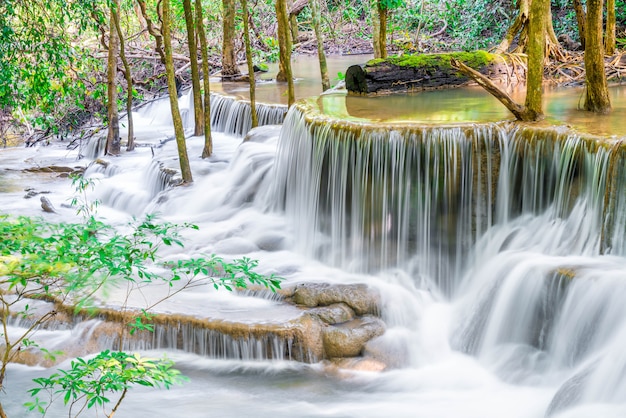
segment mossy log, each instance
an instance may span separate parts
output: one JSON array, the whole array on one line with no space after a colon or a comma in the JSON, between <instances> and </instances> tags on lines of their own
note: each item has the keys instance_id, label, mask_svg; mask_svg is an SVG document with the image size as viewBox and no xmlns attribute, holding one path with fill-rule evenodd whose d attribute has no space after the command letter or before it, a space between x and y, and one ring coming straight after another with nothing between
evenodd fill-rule
<instances>
[{"instance_id":1,"label":"mossy log","mask_svg":"<svg viewBox=\"0 0 626 418\"><path fill-rule=\"evenodd\" d=\"M493 54L483 51L461 52L439 54L425 54L396 56L385 59L373 59L362 65L355 65L348 68L346 74L346 88L350 94L370 95L438 89L462 86L472 83L472 79L455 69L450 63L451 59L455 59L495 81L506 83L517 81L518 74L504 56Z\"/></svg>"}]
</instances>

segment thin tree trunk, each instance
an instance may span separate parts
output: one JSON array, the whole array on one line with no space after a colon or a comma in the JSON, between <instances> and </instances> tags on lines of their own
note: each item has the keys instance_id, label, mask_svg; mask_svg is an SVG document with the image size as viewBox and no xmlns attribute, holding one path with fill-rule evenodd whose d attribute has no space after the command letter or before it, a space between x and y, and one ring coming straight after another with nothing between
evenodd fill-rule
<instances>
[{"instance_id":1,"label":"thin tree trunk","mask_svg":"<svg viewBox=\"0 0 626 418\"><path fill-rule=\"evenodd\" d=\"M278 24L278 36L280 53L279 60L279 72L276 78L279 81L286 81L288 84L288 106L291 106L295 101L293 78L291 66L291 50L292 46L288 20L288 14L286 4L286 0L276 0L276 12Z\"/></svg>"},{"instance_id":2,"label":"thin tree trunk","mask_svg":"<svg viewBox=\"0 0 626 418\"><path fill-rule=\"evenodd\" d=\"M119 13L115 12L114 14L115 26L119 40L120 50L120 55L124 68L124 75L127 85L127 101L126 105L128 125L127 130L128 130L127 141L127 151L133 151L135 147L134 140L134 125L132 111L133 88L131 68L126 57L125 50L125 42L119 19Z\"/></svg>"},{"instance_id":3,"label":"thin tree trunk","mask_svg":"<svg viewBox=\"0 0 626 418\"><path fill-rule=\"evenodd\" d=\"M323 35L321 29L321 14L319 0L311 0L310 2L313 22L317 45L319 63L322 86L322 90L325 91L330 88L330 84L325 53L324 50L324 44Z\"/></svg>"},{"instance_id":4,"label":"thin tree trunk","mask_svg":"<svg viewBox=\"0 0 626 418\"><path fill-rule=\"evenodd\" d=\"M532 0L528 23L528 38L527 53L528 57L527 86L525 106L531 120L540 120L543 116L542 108L543 88L543 79L545 55L546 41L547 20L550 12L550 0Z\"/></svg>"},{"instance_id":5,"label":"thin tree trunk","mask_svg":"<svg viewBox=\"0 0 626 418\"><path fill-rule=\"evenodd\" d=\"M163 48L163 38L161 32L161 28L155 27L147 12L146 4L144 0L137 0L141 10L142 15L146 21L147 27L149 32L155 39L156 46L156 50L160 57L163 64L165 64L165 56Z\"/></svg>"},{"instance_id":6,"label":"thin tree trunk","mask_svg":"<svg viewBox=\"0 0 626 418\"><path fill-rule=\"evenodd\" d=\"M171 110L181 170L183 183L189 183L193 182L186 145L182 121L178 104L178 100L176 88L175 73L172 55L170 24L170 0L163 0L162 5L162 30L165 61L168 88Z\"/></svg>"},{"instance_id":7,"label":"thin tree trunk","mask_svg":"<svg viewBox=\"0 0 626 418\"><path fill-rule=\"evenodd\" d=\"M204 130L204 125L201 87L200 84L199 71L196 41L194 25L194 17L191 4L191 0L183 0L183 4L187 33L187 38L190 58L190 62L192 78L192 89L194 108L194 121L195 125L194 132L194 136L199 136L203 134Z\"/></svg>"},{"instance_id":8,"label":"thin tree trunk","mask_svg":"<svg viewBox=\"0 0 626 418\"><path fill-rule=\"evenodd\" d=\"M235 0L222 0L223 10L223 29L222 52L222 75L228 77L236 76L241 74L236 62L234 42L235 38L235 12L236 14Z\"/></svg>"},{"instance_id":9,"label":"thin tree trunk","mask_svg":"<svg viewBox=\"0 0 626 418\"><path fill-rule=\"evenodd\" d=\"M118 1L114 0L110 8L108 53L107 68L107 109L108 129L106 147L106 154L113 155L120 155L119 116L117 106L117 88L116 84L117 64L117 60L119 48L119 41L115 27L115 17L114 19L115 10L118 6Z\"/></svg>"},{"instance_id":10,"label":"thin tree trunk","mask_svg":"<svg viewBox=\"0 0 626 418\"><path fill-rule=\"evenodd\" d=\"M616 19L615 0L607 0L606 9L606 24L605 47L605 54L611 56L615 54L616 44Z\"/></svg>"},{"instance_id":11,"label":"thin tree trunk","mask_svg":"<svg viewBox=\"0 0 626 418\"><path fill-rule=\"evenodd\" d=\"M378 0L374 0L370 3L371 9L371 14L370 12L372 23L372 39L374 54L374 58L382 58L381 48L380 41L380 21L378 11Z\"/></svg>"},{"instance_id":12,"label":"thin tree trunk","mask_svg":"<svg viewBox=\"0 0 626 418\"><path fill-rule=\"evenodd\" d=\"M380 58L384 59L387 58L387 24L388 10L380 0L378 0L377 5L380 25L379 34Z\"/></svg>"},{"instance_id":13,"label":"thin tree trunk","mask_svg":"<svg viewBox=\"0 0 626 418\"><path fill-rule=\"evenodd\" d=\"M204 130L205 142L202 154L202 158L208 158L212 153L211 119L210 112L210 75L208 53L208 48L206 34L204 27L203 17L202 0L195 0L196 14L196 28L200 42L201 48L204 95Z\"/></svg>"},{"instance_id":14,"label":"thin tree trunk","mask_svg":"<svg viewBox=\"0 0 626 418\"><path fill-rule=\"evenodd\" d=\"M148 29L146 20L143 15L140 7L139 4L135 3L134 5L133 3L133 8L136 15L142 31L142 38L146 41L150 40L149 39L149 31Z\"/></svg>"},{"instance_id":15,"label":"thin tree trunk","mask_svg":"<svg viewBox=\"0 0 626 418\"><path fill-rule=\"evenodd\" d=\"M297 43L298 41L299 34L297 18L297 14L290 12L293 8L293 2L292 0L288 0L288 5L287 9L289 14L289 23L291 35L291 38L294 43Z\"/></svg>"},{"instance_id":16,"label":"thin tree trunk","mask_svg":"<svg viewBox=\"0 0 626 418\"><path fill-rule=\"evenodd\" d=\"M256 109L255 92L255 78L253 60L249 29L249 12L247 2L247 0L241 0L241 4L243 16L244 32L244 38L248 71L249 85L251 116L251 124L252 128L258 127L258 122Z\"/></svg>"},{"instance_id":17,"label":"thin tree trunk","mask_svg":"<svg viewBox=\"0 0 626 418\"><path fill-rule=\"evenodd\" d=\"M603 0L587 0L587 9L586 45L584 57L586 76L586 91L584 109L590 111L600 113L608 113L611 109L611 107L604 65L604 48L602 40L603 30L602 22Z\"/></svg>"},{"instance_id":18,"label":"thin tree trunk","mask_svg":"<svg viewBox=\"0 0 626 418\"><path fill-rule=\"evenodd\" d=\"M586 21L585 11L582 4L582 0L573 0L573 5L575 12L576 16L579 35L580 40L583 51L585 47L586 29L585 31Z\"/></svg>"}]
</instances>

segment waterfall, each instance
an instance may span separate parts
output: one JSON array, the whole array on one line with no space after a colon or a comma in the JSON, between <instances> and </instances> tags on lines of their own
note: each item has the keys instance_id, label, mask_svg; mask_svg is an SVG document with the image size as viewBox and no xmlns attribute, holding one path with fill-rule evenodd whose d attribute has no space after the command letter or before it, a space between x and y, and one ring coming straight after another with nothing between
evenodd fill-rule
<instances>
[{"instance_id":1,"label":"waterfall","mask_svg":"<svg viewBox=\"0 0 626 418\"><path fill-rule=\"evenodd\" d=\"M237 98L215 94L211 94L211 127L216 131L239 136L243 136L251 129L250 102L237 99ZM283 122L287 109L286 105L272 104L256 103L256 107L258 122L258 126L280 124Z\"/></svg>"},{"instance_id":2,"label":"waterfall","mask_svg":"<svg viewBox=\"0 0 626 418\"><path fill-rule=\"evenodd\" d=\"M610 190L623 190L624 175L610 166L623 164L624 152L621 147L597 145L596 141L563 130L522 127L507 123L443 127L433 126L399 126L383 127L361 123L334 122L308 117L298 104L288 114L281 134L277 159L275 199L296 228L301 251L344 269L360 272L376 271L401 266L418 280L428 283L445 294L453 295L458 289L465 271L478 260L491 256L495 245L501 250L512 245L527 247L541 246L543 252L552 255L609 253L624 255L624 193L611 194ZM546 225L559 225L550 236L544 233Z\"/></svg>"}]
</instances>

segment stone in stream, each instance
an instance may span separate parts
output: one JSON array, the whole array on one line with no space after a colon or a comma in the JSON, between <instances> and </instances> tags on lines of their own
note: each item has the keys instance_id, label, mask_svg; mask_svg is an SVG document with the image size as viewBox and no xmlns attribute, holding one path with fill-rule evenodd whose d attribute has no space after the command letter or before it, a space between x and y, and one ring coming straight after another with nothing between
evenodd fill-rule
<instances>
[{"instance_id":1,"label":"stone in stream","mask_svg":"<svg viewBox=\"0 0 626 418\"><path fill-rule=\"evenodd\" d=\"M293 298L294 303L308 307L327 306L337 303L344 303L354 310L357 315L367 315L365 314L377 315L379 311L380 301L379 294L364 284L350 284L346 285L342 284L314 283L302 283L295 286Z\"/></svg>"},{"instance_id":2,"label":"stone in stream","mask_svg":"<svg viewBox=\"0 0 626 418\"><path fill-rule=\"evenodd\" d=\"M369 315L341 324L326 327L322 329L324 351L327 358L348 357L356 357L361 355L366 343L370 340L383 334L385 330L384 323L379 318Z\"/></svg>"},{"instance_id":3,"label":"stone in stream","mask_svg":"<svg viewBox=\"0 0 626 418\"><path fill-rule=\"evenodd\" d=\"M49 213L57 213L55 209L49 199L44 196L41 196L40 201L41 199L41 206L44 212Z\"/></svg>"}]
</instances>

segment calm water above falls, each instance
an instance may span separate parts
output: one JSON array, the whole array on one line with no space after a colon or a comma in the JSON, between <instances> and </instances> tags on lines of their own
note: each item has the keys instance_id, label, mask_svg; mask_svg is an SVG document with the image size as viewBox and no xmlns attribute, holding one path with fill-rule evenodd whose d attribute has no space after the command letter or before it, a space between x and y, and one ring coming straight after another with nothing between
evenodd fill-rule
<instances>
[{"instance_id":1,"label":"calm water above falls","mask_svg":"<svg viewBox=\"0 0 626 418\"><path fill-rule=\"evenodd\" d=\"M562 132L537 134L505 124L373 131L332 130L327 123L308 124L296 108L288 116L281 133L273 129L240 146L239 138L216 133L216 154L208 161L193 157L194 186L163 191L155 183L155 167L149 147L113 160L116 170L91 169L88 174L99 179L94 195L103 202L100 214L110 222L123 224L129 215L159 211L167 220L195 222L202 230L188 236L186 255L218 253L228 257L244 255L261 260L261 271L278 273L290 281L366 282L381 290L387 331L381 340L401 366L382 372L338 370L324 365L265 360L213 359L171 351L191 383L169 391L134 390L116 417L186 416L190 417L529 417L626 417L626 249L626 184L623 152L593 145L577 136ZM197 314L266 320L291 314L272 302L204 291L176 299L162 309ZM9 416L28 416L19 405L31 378L48 371L16 365L10 369L7 399L13 399ZM16 189L33 180L21 178L2 191L11 213L36 213L37 202L24 201ZM18 169L41 158L45 150L0 150L4 167ZM72 219L74 212L61 206L72 192L66 183L51 182L49 198L59 210L58 219ZM160 145L160 137L153 140L155 159L165 166L176 167L174 142ZM74 166L76 155L57 150L47 160ZM51 344L73 338L60 332L41 336ZM189 139L190 156L200 155L202 138ZM49 416L65 416L59 409ZM150 121L165 117L154 113Z\"/></svg>"}]
</instances>

